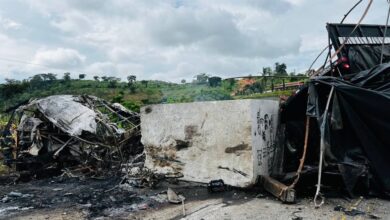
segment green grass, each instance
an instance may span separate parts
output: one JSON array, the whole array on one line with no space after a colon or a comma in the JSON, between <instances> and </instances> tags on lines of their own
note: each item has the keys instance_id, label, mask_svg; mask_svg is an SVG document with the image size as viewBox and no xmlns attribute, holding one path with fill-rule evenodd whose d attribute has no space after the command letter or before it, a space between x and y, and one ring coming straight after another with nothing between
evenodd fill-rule
<instances>
[{"instance_id":1,"label":"green grass","mask_svg":"<svg viewBox=\"0 0 390 220\"><path fill-rule=\"evenodd\" d=\"M4 110L21 102L33 98L39 98L54 95L63 94L78 95L83 94L92 95L111 101L122 102L120 103L130 102L140 106L147 104L162 103L190 102L195 101L201 101L231 99L229 90L228 92L222 87L213 88L206 85L184 84L175 84L157 81L152 81L145 85L139 82L134 83L135 91L131 92L126 82L118 83L115 88L110 87L109 82L98 82L90 80L73 80L68 83L58 81L36 88L26 88L23 92L4 97L0 97L0 111Z\"/></svg>"},{"instance_id":2,"label":"green grass","mask_svg":"<svg viewBox=\"0 0 390 220\"><path fill-rule=\"evenodd\" d=\"M200 101L227 100L236 99L257 99L271 97L276 97L282 95L290 95L293 91L278 91L267 93L258 93L247 95L232 95L239 89L237 84L231 84L227 81L223 81L221 86L215 87L211 87L206 84L196 84L192 83L180 84L171 83L160 81L148 81L147 85L137 81L133 85L134 90L132 92L127 83L123 82L117 82L114 88L109 82L88 80L73 80L69 81L58 80L50 82L42 82L39 86L31 87L31 83L22 83L15 87L10 94L5 95L0 91L0 127L6 121L6 115L1 113L6 109L19 103L30 99L62 94L79 95L83 94L96 96L112 102L120 102L132 110L136 111L144 105L160 103L178 103ZM6 88L6 85L0 83L0 90ZM270 90L270 85L267 85L263 90Z\"/></svg>"},{"instance_id":3,"label":"green grass","mask_svg":"<svg viewBox=\"0 0 390 220\"><path fill-rule=\"evenodd\" d=\"M259 99L263 98L276 97L282 96L284 95L289 96L295 91L291 90L287 90L283 91L278 91L263 93L258 93L247 95L242 95L234 96L234 99Z\"/></svg>"}]
</instances>

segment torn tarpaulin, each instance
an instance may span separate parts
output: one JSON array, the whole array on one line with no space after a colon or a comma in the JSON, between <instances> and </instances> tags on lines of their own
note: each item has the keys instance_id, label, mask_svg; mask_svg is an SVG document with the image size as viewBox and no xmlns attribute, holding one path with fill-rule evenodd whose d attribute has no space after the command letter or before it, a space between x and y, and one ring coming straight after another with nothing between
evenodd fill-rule
<instances>
[{"instance_id":1,"label":"torn tarpaulin","mask_svg":"<svg viewBox=\"0 0 390 220\"><path fill-rule=\"evenodd\" d=\"M390 140L387 136L390 132L390 64L386 63L355 75L348 81L334 77L316 77L309 82L309 94L307 98L307 90L291 99L284 108L284 123L294 123L303 122L303 118L293 118L290 113L297 111L294 101L307 100L307 106L300 106L300 116L306 112L308 116L317 118L316 128L310 130L313 139L310 148L317 153L309 152L306 165L317 166L318 162L318 132L323 120L327 119L322 135L325 139L325 168L324 172L336 170L340 173L347 190L351 193L355 190L358 181L362 182L365 187L378 189L387 194L390 190L390 161L387 157L390 153ZM327 118L324 114L328 98L332 87L334 87ZM297 149L302 148L303 144L293 146ZM286 140L291 144L294 140ZM292 129L287 129L287 132L292 132ZM298 128L303 129L303 125Z\"/></svg>"},{"instance_id":2,"label":"torn tarpaulin","mask_svg":"<svg viewBox=\"0 0 390 220\"><path fill-rule=\"evenodd\" d=\"M31 101L15 110L19 114L20 121L17 130L17 153L14 159L18 169L30 171L37 175L43 170L50 168L58 171L62 168L76 170L85 173L100 174L108 169L119 171L122 163L127 161L131 156L140 153L143 149L140 143L140 134L139 127L140 119L138 114L130 111L119 104L112 104L96 97L88 96L57 95Z\"/></svg>"}]
</instances>

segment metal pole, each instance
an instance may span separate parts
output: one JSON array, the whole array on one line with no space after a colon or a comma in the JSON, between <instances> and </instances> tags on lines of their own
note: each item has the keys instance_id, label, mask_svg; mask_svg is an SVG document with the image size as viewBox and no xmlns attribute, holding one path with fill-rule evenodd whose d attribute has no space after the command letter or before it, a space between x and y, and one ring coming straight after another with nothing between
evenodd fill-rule
<instances>
[{"instance_id":1,"label":"metal pole","mask_svg":"<svg viewBox=\"0 0 390 220\"><path fill-rule=\"evenodd\" d=\"M332 86L329 95L323 115L323 120L320 129L321 134L320 147L320 155L319 162L318 175L318 179L316 191L314 198L314 204L316 208L321 207L324 203L324 198L321 194L320 191L321 185L322 169L324 156L325 146L325 136L324 138L325 132L325 126L328 119L328 112L331 98L332 98L334 90L334 86ZM321 202L317 204L318 198L319 197L321 198Z\"/></svg>"},{"instance_id":2,"label":"metal pole","mask_svg":"<svg viewBox=\"0 0 390 220\"><path fill-rule=\"evenodd\" d=\"M382 64L383 60L383 53L385 41L387 30L389 18L390 12L390 5L389 3L389 8L387 16L386 24L384 32L384 35L382 41L381 55L380 60L380 64Z\"/></svg>"}]
</instances>

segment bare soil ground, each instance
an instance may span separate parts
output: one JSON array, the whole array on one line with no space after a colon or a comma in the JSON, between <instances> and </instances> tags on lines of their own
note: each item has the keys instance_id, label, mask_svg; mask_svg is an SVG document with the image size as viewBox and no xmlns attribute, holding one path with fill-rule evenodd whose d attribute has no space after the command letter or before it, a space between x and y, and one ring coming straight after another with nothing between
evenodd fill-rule
<instances>
[{"instance_id":1,"label":"bare soil ground","mask_svg":"<svg viewBox=\"0 0 390 220\"><path fill-rule=\"evenodd\" d=\"M390 219L390 202L375 198L363 199L357 205L357 209L366 213L352 217L333 209L338 205L349 208L360 199L349 200L338 198L328 198L321 208L315 209L310 198L300 198L296 204L284 204L258 189L242 190L234 189L220 193L209 193L206 187L194 183L161 182L155 189L127 187L117 187L122 180L116 177L101 179L92 179L66 178L58 177L40 180L35 180L25 183L14 184L9 177L1 176L0 181L0 219L292 219L296 220L303 219L371 219L377 217L381 219ZM164 196L168 186L186 198L184 206L185 214L181 204L169 204Z\"/></svg>"}]
</instances>

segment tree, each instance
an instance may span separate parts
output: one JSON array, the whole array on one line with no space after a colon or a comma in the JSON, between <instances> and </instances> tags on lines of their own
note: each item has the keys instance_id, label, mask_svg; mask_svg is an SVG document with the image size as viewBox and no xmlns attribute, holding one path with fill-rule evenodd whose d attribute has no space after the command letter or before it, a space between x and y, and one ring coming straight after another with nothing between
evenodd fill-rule
<instances>
[{"instance_id":1,"label":"tree","mask_svg":"<svg viewBox=\"0 0 390 220\"><path fill-rule=\"evenodd\" d=\"M280 65L277 61L275 64L275 75L278 76L288 76L288 74L286 70L287 68L286 64L282 63Z\"/></svg>"},{"instance_id":2,"label":"tree","mask_svg":"<svg viewBox=\"0 0 390 220\"><path fill-rule=\"evenodd\" d=\"M201 73L195 76L196 81L195 82L199 84L206 84L208 81L209 76L205 73Z\"/></svg>"},{"instance_id":3,"label":"tree","mask_svg":"<svg viewBox=\"0 0 390 220\"><path fill-rule=\"evenodd\" d=\"M212 77L208 78L209 86L212 87L216 87L221 85L221 81L222 81L221 77L213 76L215 77Z\"/></svg>"},{"instance_id":4,"label":"tree","mask_svg":"<svg viewBox=\"0 0 390 220\"><path fill-rule=\"evenodd\" d=\"M108 77L107 76L103 76L100 78L104 81L108 81Z\"/></svg>"},{"instance_id":5,"label":"tree","mask_svg":"<svg viewBox=\"0 0 390 220\"><path fill-rule=\"evenodd\" d=\"M225 80L224 80L222 84L226 90L231 91L233 90L236 84L236 80L234 78L230 78Z\"/></svg>"},{"instance_id":6,"label":"tree","mask_svg":"<svg viewBox=\"0 0 390 220\"><path fill-rule=\"evenodd\" d=\"M48 78L47 74L43 73L42 74L38 74L41 78L43 81L48 81Z\"/></svg>"},{"instance_id":7,"label":"tree","mask_svg":"<svg viewBox=\"0 0 390 220\"><path fill-rule=\"evenodd\" d=\"M71 73L68 72L64 73L63 80L66 81L70 81L71 79L70 74Z\"/></svg>"},{"instance_id":8,"label":"tree","mask_svg":"<svg viewBox=\"0 0 390 220\"><path fill-rule=\"evenodd\" d=\"M43 85L44 79L43 74L38 74L34 75L34 76L30 78L29 83L30 81L30 87L33 88L37 88Z\"/></svg>"},{"instance_id":9,"label":"tree","mask_svg":"<svg viewBox=\"0 0 390 220\"><path fill-rule=\"evenodd\" d=\"M249 84L245 85L245 86L241 92L244 94L248 94L247 95L255 93L262 93L263 91L263 86L261 82L257 81L252 84Z\"/></svg>"},{"instance_id":10,"label":"tree","mask_svg":"<svg viewBox=\"0 0 390 220\"><path fill-rule=\"evenodd\" d=\"M120 78L112 77L108 77L107 79L109 83L109 88L116 88L117 86L117 84L120 80Z\"/></svg>"},{"instance_id":11,"label":"tree","mask_svg":"<svg viewBox=\"0 0 390 220\"><path fill-rule=\"evenodd\" d=\"M185 84L186 82L185 78L184 80L183 78L181 81L182 84Z\"/></svg>"},{"instance_id":12,"label":"tree","mask_svg":"<svg viewBox=\"0 0 390 220\"><path fill-rule=\"evenodd\" d=\"M48 81L53 81L57 80L56 76L57 75L52 73L48 73L47 72L46 77Z\"/></svg>"},{"instance_id":13,"label":"tree","mask_svg":"<svg viewBox=\"0 0 390 220\"><path fill-rule=\"evenodd\" d=\"M99 76L95 76L93 77L95 81L99 81L100 76L99 78Z\"/></svg>"},{"instance_id":14,"label":"tree","mask_svg":"<svg viewBox=\"0 0 390 220\"><path fill-rule=\"evenodd\" d=\"M134 75L129 75L127 78L129 84L131 84L135 82L136 80L136 76Z\"/></svg>"},{"instance_id":15,"label":"tree","mask_svg":"<svg viewBox=\"0 0 390 220\"><path fill-rule=\"evenodd\" d=\"M18 84L21 82L18 80L13 79L5 78L6 84L10 84L8 85L13 84Z\"/></svg>"},{"instance_id":16,"label":"tree","mask_svg":"<svg viewBox=\"0 0 390 220\"><path fill-rule=\"evenodd\" d=\"M130 91L130 93L133 93L131 94L135 93L136 89L136 85L135 87L134 83L136 80L136 76L134 75L129 75L127 78L128 82L128 86Z\"/></svg>"},{"instance_id":17,"label":"tree","mask_svg":"<svg viewBox=\"0 0 390 220\"><path fill-rule=\"evenodd\" d=\"M86 74L79 74L79 79L81 80L85 78L86 76Z\"/></svg>"},{"instance_id":18,"label":"tree","mask_svg":"<svg viewBox=\"0 0 390 220\"><path fill-rule=\"evenodd\" d=\"M20 82L19 80L9 79L7 78L5 79L6 83L2 84L0 84L0 96L4 98L5 99L7 99L16 95L16 94L24 92L28 86L28 84Z\"/></svg>"},{"instance_id":19,"label":"tree","mask_svg":"<svg viewBox=\"0 0 390 220\"><path fill-rule=\"evenodd\" d=\"M108 87L112 88L116 88L117 84L117 81L115 80L112 80L108 81Z\"/></svg>"},{"instance_id":20,"label":"tree","mask_svg":"<svg viewBox=\"0 0 390 220\"><path fill-rule=\"evenodd\" d=\"M263 71L262 75L265 76L271 76L272 75L272 71L271 67L263 67Z\"/></svg>"},{"instance_id":21,"label":"tree","mask_svg":"<svg viewBox=\"0 0 390 220\"><path fill-rule=\"evenodd\" d=\"M148 81L146 80L141 80L141 84L145 86L143 87L148 87Z\"/></svg>"}]
</instances>

